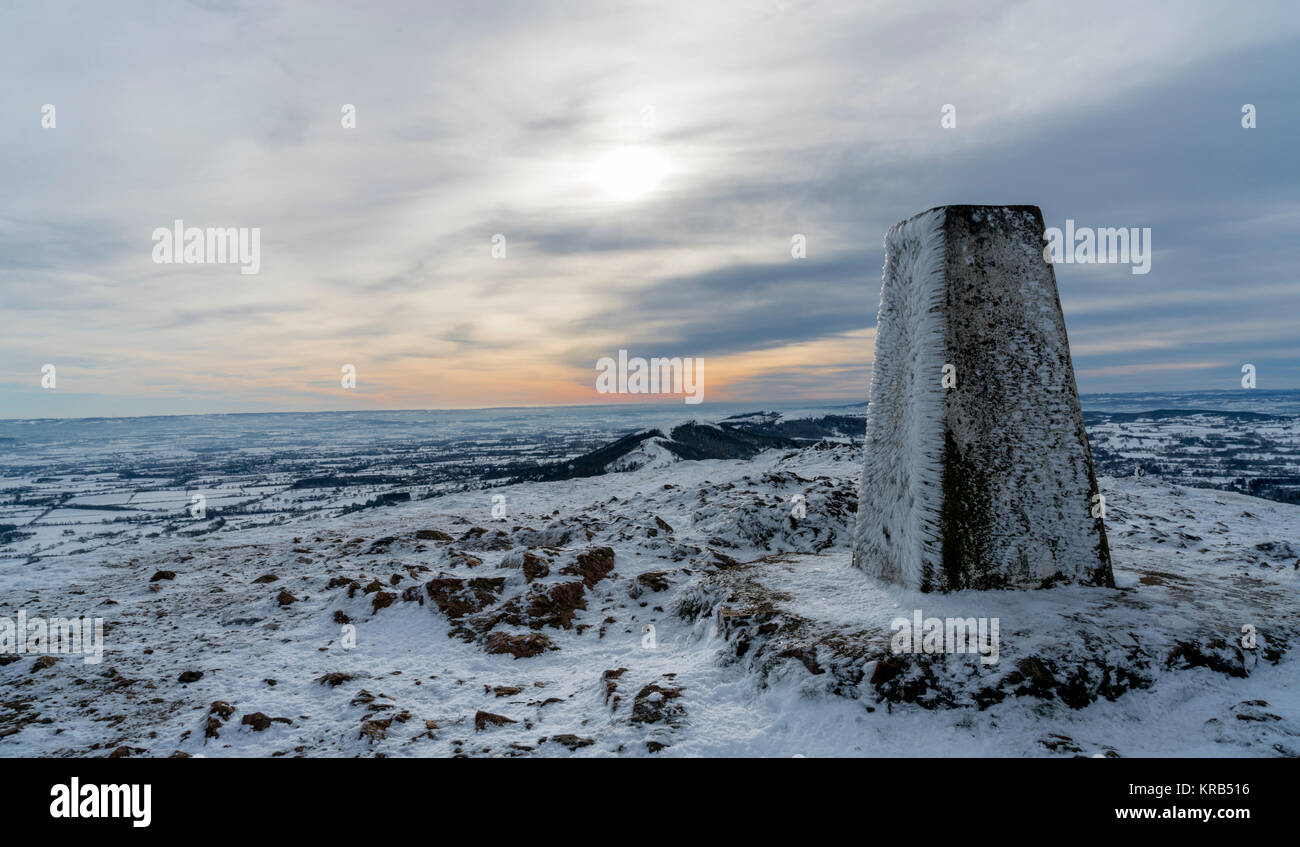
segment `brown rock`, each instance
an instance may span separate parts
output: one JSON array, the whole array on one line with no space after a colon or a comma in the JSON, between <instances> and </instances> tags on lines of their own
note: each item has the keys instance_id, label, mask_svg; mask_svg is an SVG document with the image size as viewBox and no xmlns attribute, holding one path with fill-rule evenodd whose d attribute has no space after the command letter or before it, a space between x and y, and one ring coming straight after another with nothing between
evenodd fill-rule
<instances>
[{"instance_id":1,"label":"brown rock","mask_svg":"<svg viewBox=\"0 0 1300 847\"><path fill-rule=\"evenodd\" d=\"M821 674L825 672L820 666L816 658L816 651L814 647L805 645L800 647L793 647L782 651L779 655L799 660L807 669L811 673L815 675Z\"/></svg>"},{"instance_id":2,"label":"brown rock","mask_svg":"<svg viewBox=\"0 0 1300 847\"><path fill-rule=\"evenodd\" d=\"M474 549L485 550L502 550L509 549L511 545L509 536L501 530L490 531L481 527L473 527L464 534L459 540L459 542Z\"/></svg>"},{"instance_id":3,"label":"brown rock","mask_svg":"<svg viewBox=\"0 0 1300 847\"><path fill-rule=\"evenodd\" d=\"M609 547L597 547L579 554L574 564L568 566L562 569L561 573L581 576L586 586L590 588L613 571L614 565L614 551Z\"/></svg>"},{"instance_id":4,"label":"brown rock","mask_svg":"<svg viewBox=\"0 0 1300 847\"><path fill-rule=\"evenodd\" d=\"M532 657L551 649L555 649L547 636L537 633L522 635L509 635L499 632L491 632L483 642L485 651L490 654L503 654L508 653L518 658Z\"/></svg>"},{"instance_id":5,"label":"brown rock","mask_svg":"<svg viewBox=\"0 0 1300 847\"><path fill-rule=\"evenodd\" d=\"M526 582L530 583L539 578L547 576L550 572L549 565L541 557L530 551L515 551L504 558L501 563L502 567L518 567L522 569Z\"/></svg>"},{"instance_id":6,"label":"brown rock","mask_svg":"<svg viewBox=\"0 0 1300 847\"><path fill-rule=\"evenodd\" d=\"M388 728L391 726L392 719L377 719L362 722L358 738L367 738L373 741L381 740L386 738Z\"/></svg>"},{"instance_id":7,"label":"brown rock","mask_svg":"<svg viewBox=\"0 0 1300 847\"><path fill-rule=\"evenodd\" d=\"M449 563L452 567L463 566L471 568L482 565L482 559L465 552L452 553L449 559Z\"/></svg>"},{"instance_id":8,"label":"brown rock","mask_svg":"<svg viewBox=\"0 0 1300 847\"><path fill-rule=\"evenodd\" d=\"M449 618L456 619L482 610L496 601L505 584L505 578L479 578L467 580L442 576L429 581L425 586L426 591L441 612Z\"/></svg>"},{"instance_id":9,"label":"brown rock","mask_svg":"<svg viewBox=\"0 0 1300 847\"><path fill-rule=\"evenodd\" d=\"M550 737L550 741L561 744L572 751L584 747L594 745L594 739L581 737L571 734L557 734Z\"/></svg>"},{"instance_id":10,"label":"brown rock","mask_svg":"<svg viewBox=\"0 0 1300 847\"><path fill-rule=\"evenodd\" d=\"M580 581L574 581L552 585L548 591L538 591L534 589L528 609L529 625L535 629L545 626L567 629L572 628L572 622L577 610L586 610L584 583Z\"/></svg>"},{"instance_id":11,"label":"brown rock","mask_svg":"<svg viewBox=\"0 0 1300 847\"><path fill-rule=\"evenodd\" d=\"M500 726L510 723L516 723L518 722L505 716L480 710L476 712L474 720L476 731L482 731L490 724L496 726Z\"/></svg>"},{"instance_id":12,"label":"brown rock","mask_svg":"<svg viewBox=\"0 0 1300 847\"><path fill-rule=\"evenodd\" d=\"M270 717L260 712L243 715L241 723L252 727L254 731L262 731L270 727L273 722L292 724L288 718L280 717Z\"/></svg>"},{"instance_id":13,"label":"brown rock","mask_svg":"<svg viewBox=\"0 0 1300 847\"><path fill-rule=\"evenodd\" d=\"M681 696L682 688L668 688L649 683L641 689L634 699L632 715L630 721L634 723L649 723L666 722L673 726L686 715L685 710L680 704L672 702Z\"/></svg>"},{"instance_id":14,"label":"brown rock","mask_svg":"<svg viewBox=\"0 0 1300 847\"><path fill-rule=\"evenodd\" d=\"M877 686L885 683L897 676L904 669L901 663L885 659L878 661L869 682L873 685Z\"/></svg>"},{"instance_id":15,"label":"brown rock","mask_svg":"<svg viewBox=\"0 0 1300 847\"><path fill-rule=\"evenodd\" d=\"M32 673L51 667L58 661L57 657L46 655L42 655L34 661L30 671Z\"/></svg>"},{"instance_id":16,"label":"brown rock","mask_svg":"<svg viewBox=\"0 0 1300 847\"><path fill-rule=\"evenodd\" d=\"M654 571L641 574L637 577L637 582L641 585L653 591L657 592L667 590L670 584L667 578L667 572L661 571Z\"/></svg>"}]
</instances>

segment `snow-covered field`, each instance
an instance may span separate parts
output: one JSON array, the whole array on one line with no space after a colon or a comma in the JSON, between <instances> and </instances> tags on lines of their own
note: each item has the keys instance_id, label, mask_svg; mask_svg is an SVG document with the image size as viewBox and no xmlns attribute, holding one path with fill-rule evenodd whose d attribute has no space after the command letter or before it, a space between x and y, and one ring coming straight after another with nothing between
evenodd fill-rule
<instances>
[{"instance_id":1,"label":"snow-covered field","mask_svg":"<svg viewBox=\"0 0 1300 847\"><path fill-rule=\"evenodd\" d=\"M630 472L466 491L381 508L187 536L138 537L117 546L9 562L0 571L4 615L102 616L108 628L102 664L63 655L51 664L26 655L0 666L0 755L407 756L796 756L1300 756L1300 664L1297 660L1300 507L1219 491L1176 487L1152 478L1101 479L1118 588L922 594L876 583L848 566L861 453L855 445L826 443L804 449L770 450L750 460L661 461ZM972 654L896 656L889 651L890 622L920 609L925 616L996 617L1000 622L1000 658L988 665ZM1257 647L1241 649L1243 626L1255 627ZM801 494L806 516L791 517Z\"/></svg>"}]
</instances>

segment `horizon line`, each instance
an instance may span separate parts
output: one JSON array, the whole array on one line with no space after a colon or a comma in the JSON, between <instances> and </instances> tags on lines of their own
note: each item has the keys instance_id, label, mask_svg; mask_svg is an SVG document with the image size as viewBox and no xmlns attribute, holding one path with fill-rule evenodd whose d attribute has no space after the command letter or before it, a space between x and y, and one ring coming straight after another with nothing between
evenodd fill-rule
<instances>
[{"instance_id":1,"label":"horizon line","mask_svg":"<svg viewBox=\"0 0 1300 847\"><path fill-rule=\"evenodd\" d=\"M145 415L107 415L36 417L32 418L0 416L0 422L80 421L225 416L332 414L388 414L418 412L458 412L514 410L581 409L635 407L666 407L677 404L666 401L660 403L648 402L635 402L501 406L445 408L355 409L256 411L209 412L180 412ZM1199 389L1194 391L1177 390L1165 391L1137 391L1117 392L1109 391L1079 393L1079 398L1104 396L1117 397L1151 395L1196 394L1234 394L1248 389ZM828 408L868 405L869 399L845 402L846 398L823 398L814 400L767 400L755 404L824 406ZM1249 389L1252 394L1271 394L1300 393L1300 388ZM713 405L750 405L743 401L714 401ZM698 405L705 406L710 405L709 400Z\"/></svg>"}]
</instances>

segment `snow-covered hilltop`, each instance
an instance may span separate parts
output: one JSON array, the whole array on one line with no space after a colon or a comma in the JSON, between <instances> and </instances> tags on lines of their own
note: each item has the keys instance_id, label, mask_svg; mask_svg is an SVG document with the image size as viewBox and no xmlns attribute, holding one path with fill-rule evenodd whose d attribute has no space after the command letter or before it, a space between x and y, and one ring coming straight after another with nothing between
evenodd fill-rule
<instances>
[{"instance_id":1,"label":"snow-covered hilltop","mask_svg":"<svg viewBox=\"0 0 1300 847\"><path fill-rule=\"evenodd\" d=\"M1296 656L1300 507L1151 480L1102 478L1118 588L925 594L875 581L849 565L861 447L831 440L765 450L745 459L698 459L586 477L526 482L267 526L220 530L199 538L162 536L5 566L0 575L7 611L99 616L107 622L104 662L86 665L79 656L23 657L0 666L0 755L274 756L835 755L1300 755ZM986 664L978 654L897 654L891 649L892 620L922 615L999 619L998 661ZM1240 647L1245 625L1253 626L1256 648Z\"/></svg>"}]
</instances>

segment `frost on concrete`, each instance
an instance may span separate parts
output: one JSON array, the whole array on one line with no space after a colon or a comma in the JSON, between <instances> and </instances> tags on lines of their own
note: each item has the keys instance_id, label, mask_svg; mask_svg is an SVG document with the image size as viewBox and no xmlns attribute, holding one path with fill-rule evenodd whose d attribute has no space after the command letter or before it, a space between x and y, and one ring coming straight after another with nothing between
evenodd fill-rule
<instances>
[{"instance_id":1,"label":"frost on concrete","mask_svg":"<svg viewBox=\"0 0 1300 847\"><path fill-rule=\"evenodd\" d=\"M853 563L878 578L926 591L1044 587L1060 583L1114 585L1103 520L1092 516L1097 489L1052 268L1042 257L1043 221L1038 207L948 206L930 210L892 227L885 237L886 252ZM955 386L943 386L944 365L955 366Z\"/></svg>"}]
</instances>

